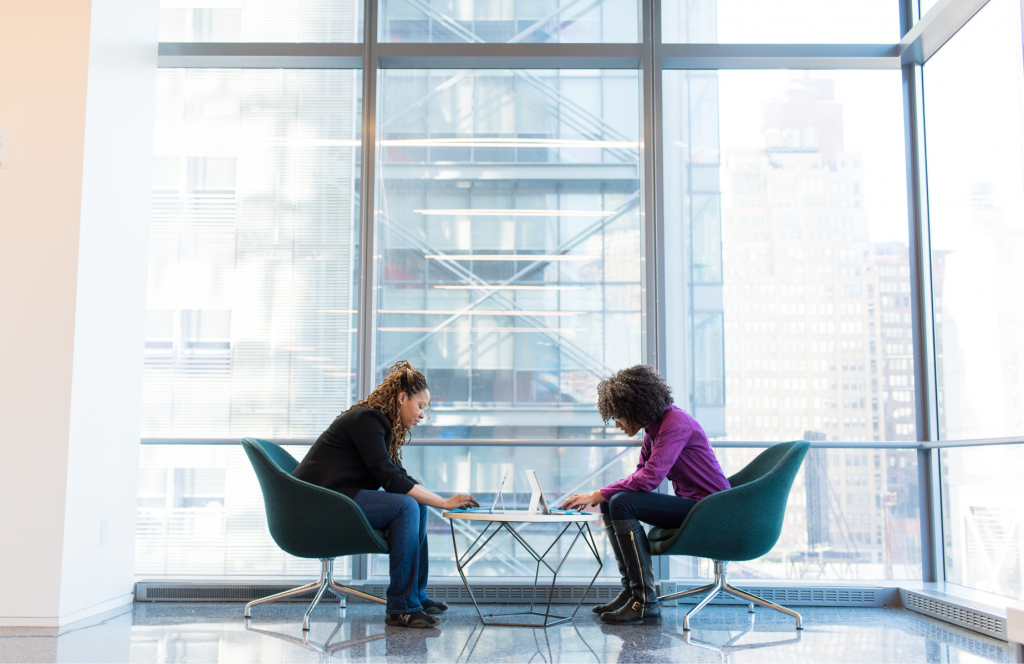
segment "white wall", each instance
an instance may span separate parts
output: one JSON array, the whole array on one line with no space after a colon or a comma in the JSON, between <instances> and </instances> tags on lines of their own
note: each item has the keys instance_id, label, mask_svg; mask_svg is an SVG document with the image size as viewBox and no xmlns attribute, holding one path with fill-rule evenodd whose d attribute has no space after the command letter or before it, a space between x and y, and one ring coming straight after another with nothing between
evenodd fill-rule
<instances>
[{"instance_id":1,"label":"white wall","mask_svg":"<svg viewBox=\"0 0 1024 664\"><path fill-rule=\"evenodd\" d=\"M0 166L0 420L3 424L0 453L0 625L56 626L130 600L132 582L149 200L156 75L157 0L36 0L0 3L0 123L7 127L6 162ZM100 545L101 518L108 520L107 544Z\"/></svg>"}]
</instances>

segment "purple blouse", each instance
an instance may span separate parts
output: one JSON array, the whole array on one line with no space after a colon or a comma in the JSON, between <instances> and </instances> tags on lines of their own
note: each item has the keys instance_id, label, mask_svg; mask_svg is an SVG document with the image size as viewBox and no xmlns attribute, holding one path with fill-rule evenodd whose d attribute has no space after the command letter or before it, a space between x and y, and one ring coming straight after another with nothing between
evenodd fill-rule
<instances>
[{"instance_id":1,"label":"purple blouse","mask_svg":"<svg viewBox=\"0 0 1024 664\"><path fill-rule=\"evenodd\" d=\"M730 487L711 448L706 435L699 423L686 412L672 404L665 407L662 418L646 427L644 439L636 472L599 490L606 501L621 491L654 492L666 477L673 482L675 494L680 497L696 501Z\"/></svg>"}]
</instances>

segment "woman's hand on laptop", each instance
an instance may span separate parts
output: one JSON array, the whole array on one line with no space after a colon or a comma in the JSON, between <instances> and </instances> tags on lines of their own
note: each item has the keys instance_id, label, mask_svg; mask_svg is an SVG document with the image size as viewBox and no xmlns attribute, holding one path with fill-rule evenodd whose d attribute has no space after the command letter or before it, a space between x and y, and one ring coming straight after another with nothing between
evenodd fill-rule
<instances>
[{"instance_id":1,"label":"woman's hand on laptop","mask_svg":"<svg viewBox=\"0 0 1024 664\"><path fill-rule=\"evenodd\" d=\"M479 507L479 503L472 495L466 494L457 494L444 501L444 509L463 509Z\"/></svg>"},{"instance_id":2,"label":"woman's hand on laptop","mask_svg":"<svg viewBox=\"0 0 1024 664\"><path fill-rule=\"evenodd\" d=\"M591 493L581 493L573 494L563 501L560 509L567 510L567 509L582 510L589 506L597 505L605 500L600 491L595 491Z\"/></svg>"}]
</instances>

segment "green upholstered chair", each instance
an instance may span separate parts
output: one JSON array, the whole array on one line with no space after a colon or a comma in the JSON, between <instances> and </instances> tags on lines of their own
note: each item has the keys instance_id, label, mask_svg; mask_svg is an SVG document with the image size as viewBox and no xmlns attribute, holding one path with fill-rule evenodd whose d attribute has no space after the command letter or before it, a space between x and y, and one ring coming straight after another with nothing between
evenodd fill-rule
<instances>
[{"instance_id":1,"label":"green upholstered chair","mask_svg":"<svg viewBox=\"0 0 1024 664\"><path fill-rule=\"evenodd\" d=\"M684 616L684 630L690 630L690 619L722 592L747 601L751 613L755 603L796 617L797 629L802 629L802 619L798 613L730 586L727 581L726 566L729 561L743 561L755 559L769 552L780 536L788 497L796 475L811 444L802 440L774 445L763 452L736 474L728 478L731 488L704 498L690 511L679 528L671 529L652 528L648 536L653 555L685 555L713 559L716 579L711 584L662 596L658 600L667 601L686 596L705 594L704 598Z\"/></svg>"},{"instance_id":2,"label":"green upholstered chair","mask_svg":"<svg viewBox=\"0 0 1024 664\"><path fill-rule=\"evenodd\" d=\"M270 534L281 549L296 557L321 559L320 579L316 582L249 602L245 608L245 617L250 618L252 606L286 599L315 591L314 599L304 615L303 630L308 630L310 614L328 590L337 595L344 607L346 594L377 603L386 603L383 599L336 583L333 577L333 561L340 556L388 552L387 533L372 528L358 505L345 495L300 480L290 475L298 465L297 460L281 447L271 442L252 438L244 438L241 442L257 476L262 491Z\"/></svg>"}]
</instances>

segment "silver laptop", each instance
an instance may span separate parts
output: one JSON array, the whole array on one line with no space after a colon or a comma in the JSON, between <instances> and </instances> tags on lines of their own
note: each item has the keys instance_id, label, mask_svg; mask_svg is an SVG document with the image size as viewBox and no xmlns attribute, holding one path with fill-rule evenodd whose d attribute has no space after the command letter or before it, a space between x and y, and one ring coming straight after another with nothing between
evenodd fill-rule
<instances>
[{"instance_id":1,"label":"silver laptop","mask_svg":"<svg viewBox=\"0 0 1024 664\"><path fill-rule=\"evenodd\" d=\"M511 472L511 469L505 472L494 498L490 511L493 514L498 503L499 497L500 497L502 505L501 511L504 512L505 508L503 496L503 488Z\"/></svg>"},{"instance_id":2,"label":"silver laptop","mask_svg":"<svg viewBox=\"0 0 1024 664\"><path fill-rule=\"evenodd\" d=\"M505 508L503 496L503 488L512 470L507 470L502 479L490 508L481 507L458 510L452 510L459 512L469 512L494 513L500 496L502 506L502 512L504 512Z\"/></svg>"},{"instance_id":3,"label":"silver laptop","mask_svg":"<svg viewBox=\"0 0 1024 664\"><path fill-rule=\"evenodd\" d=\"M579 514L580 512L575 510L551 509L548 504L542 488L535 470L527 470L526 475L532 491L530 506L527 511L528 514L555 515L564 515Z\"/></svg>"},{"instance_id":4,"label":"silver laptop","mask_svg":"<svg viewBox=\"0 0 1024 664\"><path fill-rule=\"evenodd\" d=\"M530 505L528 509L528 514L540 514L547 515L551 513L535 470L526 470L526 476L532 492Z\"/></svg>"}]
</instances>

